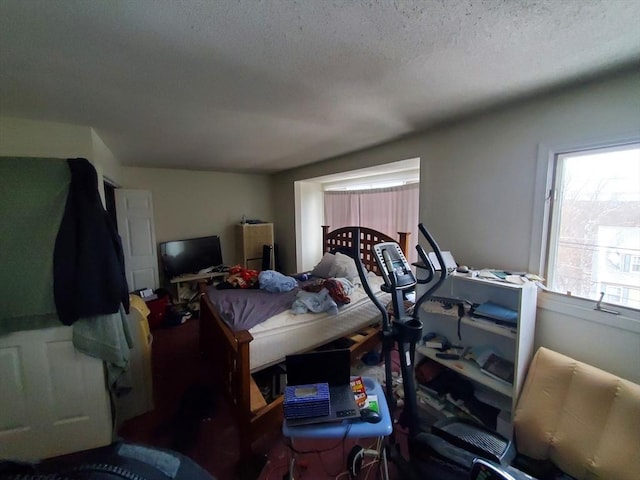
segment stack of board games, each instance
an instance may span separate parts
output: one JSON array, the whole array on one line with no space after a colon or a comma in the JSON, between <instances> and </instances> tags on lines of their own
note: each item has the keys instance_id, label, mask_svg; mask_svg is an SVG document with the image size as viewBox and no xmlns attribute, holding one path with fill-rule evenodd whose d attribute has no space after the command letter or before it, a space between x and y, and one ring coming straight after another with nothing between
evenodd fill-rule
<instances>
[{"instance_id":1,"label":"stack of board games","mask_svg":"<svg viewBox=\"0 0 640 480\"><path fill-rule=\"evenodd\" d=\"M289 386L285 387L284 410L284 416L288 419L303 418L321 416L325 416L330 414L330 396L328 383L313 384Z\"/></svg>"}]
</instances>

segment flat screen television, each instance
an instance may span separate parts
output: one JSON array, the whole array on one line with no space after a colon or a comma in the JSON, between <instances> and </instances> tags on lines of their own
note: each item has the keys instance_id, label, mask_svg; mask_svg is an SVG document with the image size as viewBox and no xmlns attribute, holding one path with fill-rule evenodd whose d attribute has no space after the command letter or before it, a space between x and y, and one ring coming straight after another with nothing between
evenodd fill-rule
<instances>
[{"instance_id":1,"label":"flat screen television","mask_svg":"<svg viewBox=\"0 0 640 480\"><path fill-rule=\"evenodd\" d=\"M222 256L219 236L204 237L164 242L159 245L163 271L166 278L170 279L177 276L190 273L196 273L201 270L213 267L218 267L222 265Z\"/></svg>"}]
</instances>

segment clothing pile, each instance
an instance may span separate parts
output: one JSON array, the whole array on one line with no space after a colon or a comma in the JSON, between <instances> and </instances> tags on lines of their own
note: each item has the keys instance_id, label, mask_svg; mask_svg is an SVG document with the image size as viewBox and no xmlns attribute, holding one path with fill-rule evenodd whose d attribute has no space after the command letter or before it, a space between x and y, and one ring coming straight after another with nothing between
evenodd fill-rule
<instances>
[{"instance_id":1,"label":"clothing pile","mask_svg":"<svg viewBox=\"0 0 640 480\"><path fill-rule=\"evenodd\" d=\"M259 281L260 289L273 293L290 291L297 287L297 282L295 278L285 275L273 270L267 270L260 272L258 277Z\"/></svg>"},{"instance_id":2,"label":"clothing pile","mask_svg":"<svg viewBox=\"0 0 640 480\"><path fill-rule=\"evenodd\" d=\"M314 284L303 287L305 291L314 292L319 292L323 289L327 289L331 297L338 305L342 305L350 303L349 295L353 292L354 286L350 281L345 278L329 278Z\"/></svg>"},{"instance_id":3,"label":"clothing pile","mask_svg":"<svg viewBox=\"0 0 640 480\"><path fill-rule=\"evenodd\" d=\"M225 289L238 288L243 289L254 288L258 288L258 271L256 270L244 268L240 265L235 265L229 269L229 275L224 282L222 282L216 287L219 289Z\"/></svg>"},{"instance_id":4,"label":"clothing pile","mask_svg":"<svg viewBox=\"0 0 640 480\"><path fill-rule=\"evenodd\" d=\"M322 312L327 312L334 315L338 314L338 307L342 305L350 303L349 295L352 293L355 287L350 281L345 278L330 278L313 284L304 286L302 290L298 292L291 308L294 314L301 314L309 312L317 313Z\"/></svg>"}]
</instances>

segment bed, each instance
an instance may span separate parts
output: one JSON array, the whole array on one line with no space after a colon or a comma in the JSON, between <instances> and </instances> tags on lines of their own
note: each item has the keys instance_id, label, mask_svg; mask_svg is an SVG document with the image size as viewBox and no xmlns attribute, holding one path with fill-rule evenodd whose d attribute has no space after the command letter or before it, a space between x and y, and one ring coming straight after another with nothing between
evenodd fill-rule
<instances>
[{"instance_id":1,"label":"bed","mask_svg":"<svg viewBox=\"0 0 640 480\"><path fill-rule=\"evenodd\" d=\"M380 313L360 287L351 297L352 302L341 307L338 315L329 315L324 313L295 315L290 311L281 312L249 329L233 329L224 321L222 312L218 310L211 299L214 287L200 284L200 348L206 359L216 385L220 387L231 407L239 429L240 452L241 462L251 457L253 442L265 432L278 426L282 420L282 397L267 403L254 380L252 374L284 360L285 355L307 351L338 339L348 339L353 361L378 344ZM374 292L380 289L374 285L381 283L376 262L371 253L372 246L380 242L397 241L406 254L409 233L399 232L397 240L372 229L360 227L360 257L365 267L370 273L368 278ZM357 227L344 227L330 232L328 226L323 226L323 253L351 250Z\"/></svg>"}]
</instances>

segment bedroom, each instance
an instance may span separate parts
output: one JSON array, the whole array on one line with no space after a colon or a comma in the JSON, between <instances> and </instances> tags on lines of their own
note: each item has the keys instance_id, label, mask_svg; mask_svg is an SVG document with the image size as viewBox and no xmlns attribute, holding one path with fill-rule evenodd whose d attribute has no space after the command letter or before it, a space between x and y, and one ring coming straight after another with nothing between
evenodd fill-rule
<instances>
[{"instance_id":1,"label":"bedroom","mask_svg":"<svg viewBox=\"0 0 640 480\"><path fill-rule=\"evenodd\" d=\"M46 117L15 118L0 109L0 154L7 156L88 157L98 161L104 175L125 187L149 190L153 192L157 241L219 233L223 236L223 253L233 252L233 240L228 230L245 214L274 221L285 271L296 271L294 182L316 177L420 156L423 167L420 219L435 232L442 246L454 253L457 259L473 264L496 264L529 271L541 239L535 235L539 227L535 202L540 179L538 160L540 145L549 147L581 144L639 134L639 71L636 63L626 70L567 85L556 91L532 94L526 99L388 143L314 164L272 174L223 172L137 167L121 164L91 125L82 126L46 121ZM631 312L630 325L611 325L607 319L583 319L593 306L575 300L567 303L543 302L539 305L535 345L544 345L640 383L635 366L640 364L640 333L637 326L637 312ZM606 344L596 339L607 338Z\"/></svg>"},{"instance_id":2,"label":"bedroom","mask_svg":"<svg viewBox=\"0 0 640 480\"><path fill-rule=\"evenodd\" d=\"M638 69L622 74L530 100L407 139L287 172L278 173L269 178L269 187L272 194L271 212L266 211L262 196L251 196L252 204L233 205L237 212L227 209L223 214L227 227L246 210L273 220L276 227L276 239L280 246L284 271L297 271L294 241L295 237L294 182L320 176L418 156L426 160L429 175L421 180L421 220L438 233L440 242L464 263L485 265L498 264L517 270L534 271L536 251L543 239L535 236L541 220L535 217L535 202L541 180L539 156L554 146L579 145L602 139L614 140L638 131ZM622 322L614 327L596 320L583 321L583 311L593 306L569 299L568 305L544 304L539 308L536 345L544 345L639 381L634 365L640 363L640 331L621 328ZM185 221L179 206L187 191L204 189L206 185L229 185L230 179L223 174L179 172L123 167L123 172L130 180L128 186L156 191L165 217L174 232L194 228L194 236L204 233L201 227ZM208 203L224 202L209 192L207 199L187 204L197 218L220 217L207 208ZM593 344L592 338L608 337L608 344ZM563 324L559 324L553 313L566 315ZM256 176L245 176L243 182L255 182ZM256 192L256 186L251 183L244 188ZM477 242L484 246L481 252L476 246ZM502 218L512 219L506 226ZM162 226L156 229L162 235Z\"/></svg>"}]
</instances>

